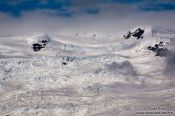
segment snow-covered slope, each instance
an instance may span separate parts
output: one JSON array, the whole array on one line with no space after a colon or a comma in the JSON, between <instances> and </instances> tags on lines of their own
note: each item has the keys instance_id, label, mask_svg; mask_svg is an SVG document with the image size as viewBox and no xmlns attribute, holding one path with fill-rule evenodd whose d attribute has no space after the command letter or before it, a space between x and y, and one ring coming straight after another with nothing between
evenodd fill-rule
<instances>
[{"instance_id":1,"label":"snow-covered slope","mask_svg":"<svg viewBox=\"0 0 175 116\"><path fill-rule=\"evenodd\" d=\"M140 111L147 112L146 108L152 108L156 107L167 108L167 111L172 111L175 107L175 82L174 75L169 75L164 71L167 71L169 56L163 57L155 56L155 53L147 49L149 46L153 46L163 40L163 45L170 50L173 51L174 47L173 46L175 37L175 33L170 31L154 29L151 26L141 27L145 32L142 39L124 39L122 35L126 32L116 32L116 34L104 34L98 33L76 34L72 35L66 34L45 34L41 33L15 37L0 37L0 116L32 116L36 115L49 116L126 116L135 116ZM44 48L38 51L33 51L32 46L33 44L46 39L48 42ZM133 32L136 28L131 29Z\"/></svg>"}]
</instances>

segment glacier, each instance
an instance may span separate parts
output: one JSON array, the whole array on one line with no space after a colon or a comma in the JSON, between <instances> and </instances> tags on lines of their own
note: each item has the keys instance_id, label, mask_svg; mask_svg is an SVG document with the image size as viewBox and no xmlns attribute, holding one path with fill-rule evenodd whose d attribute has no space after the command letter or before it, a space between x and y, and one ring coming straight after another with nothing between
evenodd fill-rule
<instances>
[{"instance_id":1,"label":"glacier","mask_svg":"<svg viewBox=\"0 0 175 116\"><path fill-rule=\"evenodd\" d=\"M128 30L125 32L116 32L116 34L98 33L94 32L73 34L53 33L34 33L26 35L16 36L0 36L0 115L3 116L54 116L136 116L137 112L142 111L146 108L151 110L151 107L166 107L168 111L173 111L175 107L175 75L174 71L175 64L173 64L174 58L173 52L174 50L175 32L149 26L143 26L144 31L143 39L137 39L133 38L129 39L124 39L123 36ZM169 56L163 57L155 56L155 52L149 50L147 46L153 46L161 41L163 42L163 46L173 53ZM48 41L47 45L43 48L37 51L33 51L32 45L37 42L41 42L43 39ZM139 27L136 27L130 30L133 31Z\"/></svg>"}]
</instances>

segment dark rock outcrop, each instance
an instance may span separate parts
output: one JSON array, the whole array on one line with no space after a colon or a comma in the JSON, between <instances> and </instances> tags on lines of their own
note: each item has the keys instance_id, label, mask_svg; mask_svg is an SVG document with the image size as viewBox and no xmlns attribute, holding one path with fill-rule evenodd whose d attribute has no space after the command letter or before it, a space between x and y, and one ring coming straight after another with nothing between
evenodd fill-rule
<instances>
[{"instance_id":1,"label":"dark rock outcrop","mask_svg":"<svg viewBox=\"0 0 175 116\"><path fill-rule=\"evenodd\" d=\"M35 52L41 50L42 48L46 48L45 47L48 43L50 39L47 35L44 35L44 36L39 39L41 40L39 40L33 44L33 47L32 47Z\"/></svg>"},{"instance_id":2,"label":"dark rock outcrop","mask_svg":"<svg viewBox=\"0 0 175 116\"><path fill-rule=\"evenodd\" d=\"M128 38L134 37L138 39L142 39L143 38L144 30L143 30L140 28L139 28L133 32L131 32L129 31L127 35L124 35L125 40L126 39L130 39Z\"/></svg>"},{"instance_id":3,"label":"dark rock outcrop","mask_svg":"<svg viewBox=\"0 0 175 116\"><path fill-rule=\"evenodd\" d=\"M167 48L163 48L163 44L162 40L159 44L155 44L154 47L150 46L148 46L148 49L154 52L156 52L156 53L155 57L156 56L164 57L170 54L171 53Z\"/></svg>"},{"instance_id":4,"label":"dark rock outcrop","mask_svg":"<svg viewBox=\"0 0 175 116\"><path fill-rule=\"evenodd\" d=\"M42 49L43 48L45 47L43 46L42 45L38 43L34 43L33 45L33 49L34 51L38 51Z\"/></svg>"}]
</instances>

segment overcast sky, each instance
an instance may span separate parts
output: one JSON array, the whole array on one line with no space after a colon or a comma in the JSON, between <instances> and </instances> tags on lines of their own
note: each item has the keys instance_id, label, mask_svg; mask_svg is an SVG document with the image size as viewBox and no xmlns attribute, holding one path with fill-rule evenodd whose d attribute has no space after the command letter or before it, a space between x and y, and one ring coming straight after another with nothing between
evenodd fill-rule
<instances>
[{"instance_id":1,"label":"overcast sky","mask_svg":"<svg viewBox=\"0 0 175 116\"><path fill-rule=\"evenodd\" d=\"M175 15L175 0L0 0L0 34L2 35L19 34L23 34L37 32L56 32L73 31L78 32L83 30L86 31L95 31L110 32L114 32L119 30L131 28L135 26L144 25L159 26L159 27L175 29L174 25Z\"/></svg>"}]
</instances>

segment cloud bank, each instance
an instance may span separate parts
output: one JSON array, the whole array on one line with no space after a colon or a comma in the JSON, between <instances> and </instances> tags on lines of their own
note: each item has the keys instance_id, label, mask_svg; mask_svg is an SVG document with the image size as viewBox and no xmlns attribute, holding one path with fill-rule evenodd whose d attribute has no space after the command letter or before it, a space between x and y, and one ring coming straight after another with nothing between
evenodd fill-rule
<instances>
[{"instance_id":1,"label":"cloud bank","mask_svg":"<svg viewBox=\"0 0 175 116\"><path fill-rule=\"evenodd\" d=\"M14 35L25 34L37 32L52 32L56 33L63 32L86 32L93 31L97 32L116 33L119 31L129 29L137 26L144 25L158 26L161 27L175 29L175 27L173 26L175 18L175 4L174 0L149 0L151 1L143 0L87 0L89 1L81 0L36 0L11 0L7 1L0 1L0 35Z\"/></svg>"}]
</instances>

